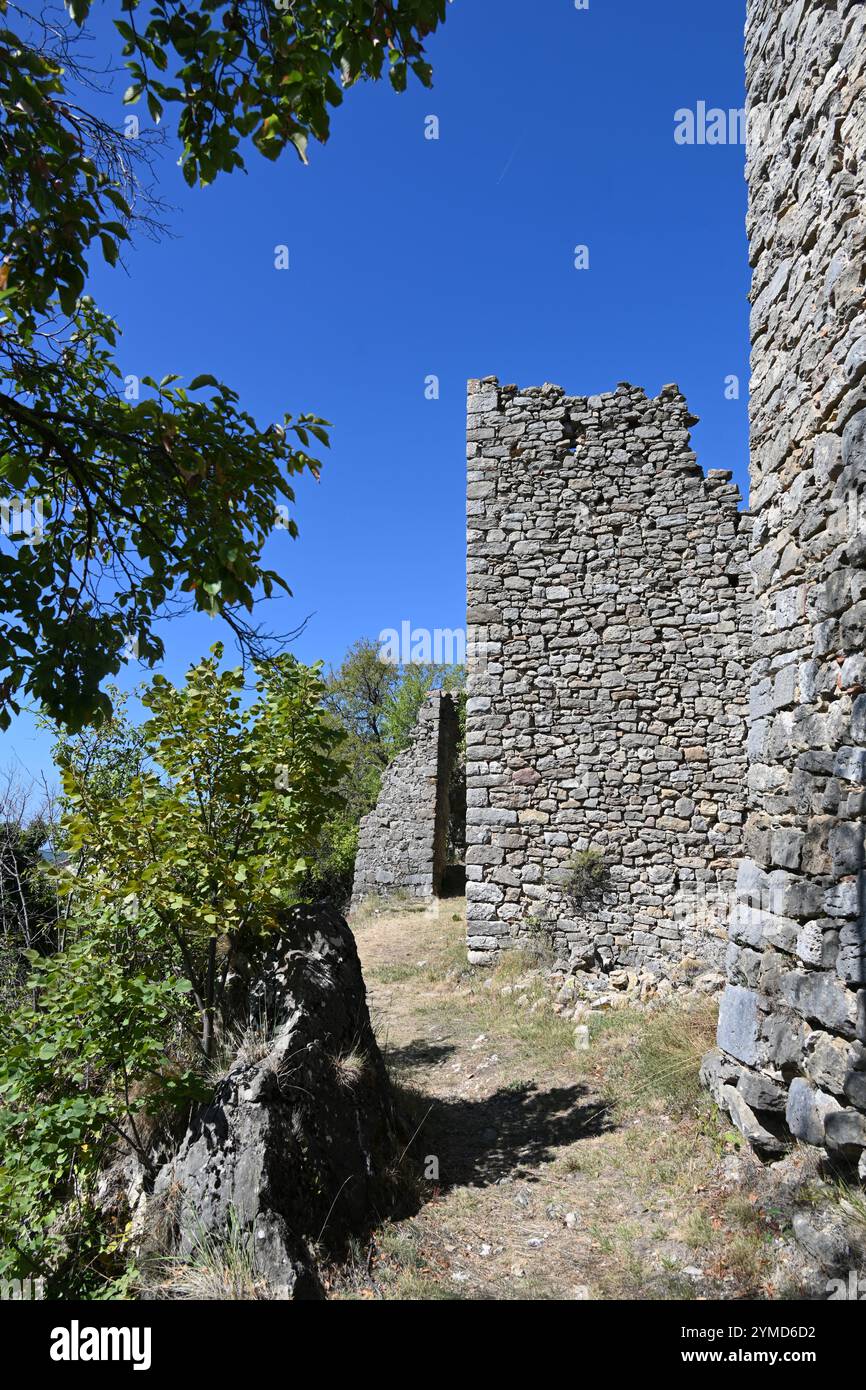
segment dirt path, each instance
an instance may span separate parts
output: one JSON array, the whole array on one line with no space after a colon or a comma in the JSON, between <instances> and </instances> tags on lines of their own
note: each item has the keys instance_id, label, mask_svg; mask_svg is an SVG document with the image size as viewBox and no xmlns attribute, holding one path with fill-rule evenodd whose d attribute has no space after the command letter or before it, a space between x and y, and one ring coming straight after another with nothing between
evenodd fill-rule
<instances>
[{"instance_id":1,"label":"dirt path","mask_svg":"<svg viewBox=\"0 0 866 1390\"><path fill-rule=\"evenodd\" d=\"M494 972L466 971L463 904L455 900L425 911L395 913L354 922L375 1028L393 1078L408 1096L419 1126L408 1159L426 1170L414 1216L384 1223L335 1293L337 1297L529 1299L773 1296L773 1287L763 1288L774 1231L758 1217L748 1194L721 1192L718 1174L726 1143L701 1102L678 1109L649 1094L640 1105L622 1104L622 1085L636 1044L627 1019L608 1019L588 1054L575 1051L572 1023L554 1013L550 995L519 961Z\"/></svg>"}]
</instances>

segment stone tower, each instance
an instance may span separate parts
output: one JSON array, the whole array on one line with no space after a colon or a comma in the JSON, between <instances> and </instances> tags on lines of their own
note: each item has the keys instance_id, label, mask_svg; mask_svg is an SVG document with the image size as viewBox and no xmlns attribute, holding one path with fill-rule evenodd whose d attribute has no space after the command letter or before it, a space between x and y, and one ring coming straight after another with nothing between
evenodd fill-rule
<instances>
[{"instance_id":1,"label":"stone tower","mask_svg":"<svg viewBox=\"0 0 866 1390\"><path fill-rule=\"evenodd\" d=\"M789 1134L866 1164L866 896L864 892L864 831L866 800L866 298L863 287L866 233L866 6L856 0L748 0L749 229L752 269L751 509L754 517L753 574L756 606L750 686L749 813L728 957L729 986L722 1002L718 1052L707 1060L706 1076L736 1122L768 1153L777 1150Z\"/></svg>"},{"instance_id":2,"label":"stone tower","mask_svg":"<svg viewBox=\"0 0 866 1390\"><path fill-rule=\"evenodd\" d=\"M493 960L498 949L542 929L560 948L609 965L649 964L665 969L686 955L717 963L724 953L726 907L740 850L744 816L747 641L749 632L748 527L728 471L703 474L689 446L689 427L696 423L676 386L666 386L655 400L627 383L602 396L570 398L556 385L523 390L488 379L468 384L468 546L467 885L470 960ZM576 854L593 850L607 877L605 891L591 902L574 900L571 869Z\"/></svg>"}]
</instances>

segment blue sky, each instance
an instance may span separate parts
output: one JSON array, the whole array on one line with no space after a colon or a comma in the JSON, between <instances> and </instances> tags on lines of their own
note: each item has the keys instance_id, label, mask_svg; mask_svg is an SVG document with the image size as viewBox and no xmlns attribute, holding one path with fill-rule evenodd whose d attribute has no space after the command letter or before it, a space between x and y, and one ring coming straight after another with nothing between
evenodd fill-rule
<instances>
[{"instance_id":1,"label":"blue sky","mask_svg":"<svg viewBox=\"0 0 866 1390\"><path fill-rule=\"evenodd\" d=\"M703 468L730 467L744 492L747 478L748 286L743 148L676 145L673 113L699 103L734 109L744 103L743 0L591 0L588 11L562 0L455 0L443 29L429 43L435 86L396 96L385 83L352 90L334 117L330 144L313 148L307 169L289 155L274 167L252 153L247 175L224 177L208 190L187 190L176 166L174 142L161 164L161 193L171 204L172 239L137 242L124 271L98 268L91 289L124 328L119 357L124 371L134 375L212 372L239 390L244 405L264 423L288 410L317 412L334 423L321 483L302 482L298 490L299 540L277 535L267 557L288 578L296 597L271 604L267 622L280 632L313 615L295 650L302 659L337 662L352 641L409 619L415 627L460 627L465 618L465 379L489 374L526 386L554 380L573 395L605 391L626 379L653 392L677 380L702 422L692 435ZM175 679L224 632L205 618L183 618L165 627L166 674ZM25 715L0 742L0 765L16 762L34 773L47 765L47 741ZM574 270L574 246L589 246L590 270ZM290 270L274 270L274 246L290 249ZM108 108L123 122L122 74ZM425 400L425 378L440 377L440 400ZM740 400L725 399L726 377L740 377ZM424 139L428 115L440 118L439 141ZM96 19L98 49L108 34L107 8ZM132 666L121 683L132 686L147 674Z\"/></svg>"}]
</instances>

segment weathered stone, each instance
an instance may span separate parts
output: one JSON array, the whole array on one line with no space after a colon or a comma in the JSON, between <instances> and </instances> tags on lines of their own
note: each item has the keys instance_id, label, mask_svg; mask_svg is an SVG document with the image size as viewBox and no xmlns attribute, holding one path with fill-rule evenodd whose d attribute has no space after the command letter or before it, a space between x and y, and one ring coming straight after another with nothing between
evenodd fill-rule
<instances>
[{"instance_id":1,"label":"weathered stone","mask_svg":"<svg viewBox=\"0 0 866 1390\"><path fill-rule=\"evenodd\" d=\"M864 408L863 233L856 211L866 192L861 109L866 78L866 11L861 4L788 4L783 0L749 0L746 38L747 82L754 126L748 154L749 219L753 275L750 507L753 515L754 633L750 655L749 807L743 842L758 863L741 871L749 907L798 921L793 949L738 912L731 922L730 980L740 981L745 967L762 989L761 1063L795 1076L786 1112L794 1134L817 1146L827 1141L853 1150L865 1097L856 1060L866 1033L866 964L863 884L866 758L866 664L866 412ZM808 970L782 968L778 952L794 950ZM800 212L782 211L782 189L790 189ZM815 209L822 208L820 233L815 234ZM840 1114L843 1095L852 1105Z\"/></svg>"},{"instance_id":2,"label":"weathered stone","mask_svg":"<svg viewBox=\"0 0 866 1390\"><path fill-rule=\"evenodd\" d=\"M753 990L729 984L722 995L718 1031L718 1044L721 1049L740 1061L754 1065L758 1060L758 1041L760 1022L757 994Z\"/></svg>"},{"instance_id":3,"label":"weathered stone","mask_svg":"<svg viewBox=\"0 0 866 1390\"><path fill-rule=\"evenodd\" d=\"M828 1148L851 1160L858 1161L862 1152L866 1147L866 1116L860 1110L847 1109L826 1115L825 1136Z\"/></svg>"},{"instance_id":4,"label":"weathered stone","mask_svg":"<svg viewBox=\"0 0 866 1390\"><path fill-rule=\"evenodd\" d=\"M735 1126L758 1152L767 1156L777 1155L784 1152L786 1145L782 1139L762 1125L738 1090L730 1086L723 1086L721 1092L722 1102L727 1109Z\"/></svg>"},{"instance_id":5,"label":"weathered stone","mask_svg":"<svg viewBox=\"0 0 866 1390\"><path fill-rule=\"evenodd\" d=\"M742 1071L738 1079L737 1090L752 1110L759 1111L785 1111L787 1103L787 1089L779 1083L757 1072L751 1071Z\"/></svg>"},{"instance_id":6,"label":"weathered stone","mask_svg":"<svg viewBox=\"0 0 866 1390\"><path fill-rule=\"evenodd\" d=\"M590 968L598 962L598 943L594 937L586 932L578 931L568 935L569 948L569 968L578 971Z\"/></svg>"},{"instance_id":7,"label":"weathered stone","mask_svg":"<svg viewBox=\"0 0 866 1390\"><path fill-rule=\"evenodd\" d=\"M780 994L803 1018L824 1028L853 1038L856 1034L858 1018L858 1009L856 996L843 986L834 975L827 972L792 971L782 975L780 982Z\"/></svg>"},{"instance_id":8,"label":"weathered stone","mask_svg":"<svg viewBox=\"0 0 866 1390\"><path fill-rule=\"evenodd\" d=\"M788 1127L795 1138L814 1146L823 1146L825 1142L825 1123L828 1115L842 1109L838 1101L833 1097L815 1088L803 1078L794 1078L789 1089L786 1117Z\"/></svg>"},{"instance_id":9,"label":"weathered stone","mask_svg":"<svg viewBox=\"0 0 866 1390\"><path fill-rule=\"evenodd\" d=\"M484 773L468 768L468 842L506 850L522 882L495 909L513 939L532 930L531 919L543 915L564 958L569 952L569 921L596 939L606 935L606 964L668 966L687 954L719 965L745 802L745 666L751 623L747 570L750 521L739 509L737 489L718 472L704 479L689 447L688 431L693 419L679 390L664 390L654 399L628 384L591 400L544 388L522 390L488 381L469 383L468 481L496 487L471 496L468 550L469 661L468 746L481 746L503 779L488 791ZM608 869L604 890L577 901L569 888L569 862L584 850L595 850ZM530 857L538 871L531 894L520 870ZM475 935L479 919L474 898L469 907L469 935ZM492 858L482 866L481 881L496 882ZM480 421L486 437L474 439Z\"/></svg>"},{"instance_id":10,"label":"weathered stone","mask_svg":"<svg viewBox=\"0 0 866 1390\"><path fill-rule=\"evenodd\" d=\"M777 1011L766 1016L763 1021L760 1051L762 1062L777 1068L784 1068L788 1070L799 1065L802 1058L807 1034L807 1026L788 1011L784 1013Z\"/></svg>"},{"instance_id":11,"label":"weathered stone","mask_svg":"<svg viewBox=\"0 0 866 1390\"><path fill-rule=\"evenodd\" d=\"M723 1106L722 1091L723 1087L732 1087L736 1085L742 1073L742 1068L717 1047L710 1050L703 1059L700 1071L701 1083L710 1093L719 1106Z\"/></svg>"},{"instance_id":12,"label":"weathered stone","mask_svg":"<svg viewBox=\"0 0 866 1390\"><path fill-rule=\"evenodd\" d=\"M844 1092L848 1099L861 1110L866 1112L866 1072L860 1071L849 1071L846 1076L844 1082Z\"/></svg>"},{"instance_id":13,"label":"weathered stone","mask_svg":"<svg viewBox=\"0 0 866 1390\"><path fill-rule=\"evenodd\" d=\"M792 1223L794 1237L804 1250L814 1258L827 1274L846 1269L852 1259L849 1243L841 1230L829 1220L819 1222L818 1216L798 1210L794 1215Z\"/></svg>"},{"instance_id":14,"label":"weathered stone","mask_svg":"<svg viewBox=\"0 0 866 1390\"><path fill-rule=\"evenodd\" d=\"M816 1030L810 1033L806 1042L804 1066L808 1076L819 1086L837 1095L841 1095L845 1092L846 1081L854 1062L856 1043L834 1037L827 1033Z\"/></svg>"},{"instance_id":15,"label":"weathered stone","mask_svg":"<svg viewBox=\"0 0 866 1390\"><path fill-rule=\"evenodd\" d=\"M220 1240L234 1231L249 1244L253 1265L278 1298L314 1298L324 1296L309 1246L321 1242L326 1250L339 1251L353 1233L361 1232L383 1194L383 1174L395 1151L396 1121L389 1084L369 1020L363 981L354 940L343 919L332 908L294 908L259 975L233 992L249 1028L262 1036L251 1060L243 1050L216 1087L212 1101L197 1110L176 1155L157 1173L153 1202L169 1209L178 1253L189 1255L205 1240Z\"/></svg>"}]
</instances>

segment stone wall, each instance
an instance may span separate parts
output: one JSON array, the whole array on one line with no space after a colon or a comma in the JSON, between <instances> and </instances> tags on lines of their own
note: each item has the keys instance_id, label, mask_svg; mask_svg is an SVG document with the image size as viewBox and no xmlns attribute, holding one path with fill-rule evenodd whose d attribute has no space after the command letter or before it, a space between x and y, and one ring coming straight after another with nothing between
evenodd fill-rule
<instances>
[{"instance_id":1,"label":"stone wall","mask_svg":"<svg viewBox=\"0 0 866 1390\"><path fill-rule=\"evenodd\" d=\"M602 397L570 398L554 385L520 391L490 378L468 383L468 528L467 887L470 960L493 960L498 949L542 928L576 958L608 965L650 964L665 969L689 954L710 965L725 953L725 904L741 843L744 812L747 636L750 627L747 523L726 470L703 475L688 442L694 419L676 386L665 386L656 400L626 383ZM567 891L568 865L577 851L598 850L610 877L602 900L576 903Z\"/></svg>"},{"instance_id":2,"label":"stone wall","mask_svg":"<svg viewBox=\"0 0 866 1390\"><path fill-rule=\"evenodd\" d=\"M449 815L449 780L458 740L458 717L453 697L437 690L430 693L422 706L411 745L391 762L385 771L376 807L361 822L352 898L353 910L366 899L403 893L419 899L429 899L440 894L446 862Z\"/></svg>"},{"instance_id":3,"label":"stone wall","mask_svg":"<svg viewBox=\"0 0 866 1390\"><path fill-rule=\"evenodd\" d=\"M718 1052L706 1064L707 1078L738 1124L772 1153L788 1133L866 1162L866 921L864 915L864 785L866 774L866 309L863 292L866 225L866 5L840 0L749 0L747 35L753 374L751 395L753 558L756 605L751 686L749 813L728 961L730 984L722 1002Z\"/></svg>"}]
</instances>

